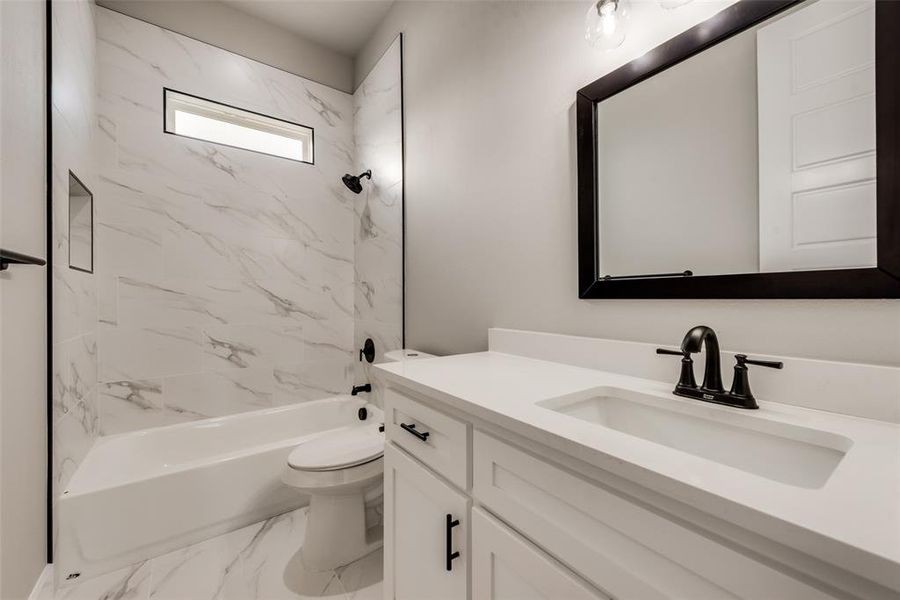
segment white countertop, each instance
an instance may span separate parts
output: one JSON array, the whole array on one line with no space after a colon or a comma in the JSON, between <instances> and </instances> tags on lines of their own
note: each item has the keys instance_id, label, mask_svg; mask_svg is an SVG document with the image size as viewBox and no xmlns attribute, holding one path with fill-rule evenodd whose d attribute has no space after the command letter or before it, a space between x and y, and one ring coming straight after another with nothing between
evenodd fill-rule
<instances>
[{"instance_id":1,"label":"white countertop","mask_svg":"<svg viewBox=\"0 0 900 600\"><path fill-rule=\"evenodd\" d=\"M445 403L472 415L688 504L747 529L896 590L900 590L900 425L761 401L759 410L749 411L681 398L670 393L675 382L660 382L495 352L477 353L375 365L385 379ZM830 432L853 440L852 446L823 487L812 489L785 484L537 406L537 402L586 390L599 386L615 386L638 390L678 403L691 403L694 413L698 404L712 416L723 411L740 411L743 415Z\"/></svg>"}]
</instances>

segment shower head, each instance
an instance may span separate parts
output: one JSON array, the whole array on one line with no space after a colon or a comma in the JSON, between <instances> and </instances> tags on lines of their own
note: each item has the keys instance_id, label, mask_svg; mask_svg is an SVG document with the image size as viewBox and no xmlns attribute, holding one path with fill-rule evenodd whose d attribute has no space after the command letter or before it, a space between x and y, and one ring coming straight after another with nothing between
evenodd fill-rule
<instances>
[{"instance_id":1,"label":"shower head","mask_svg":"<svg viewBox=\"0 0 900 600\"><path fill-rule=\"evenodd\" d=\"M359 194L362 190L361 180L363 177L371 179L371 170L368 170L357 176L346 174L341 178L346 187L356 194Z\"/></svg>"}]
</instances>

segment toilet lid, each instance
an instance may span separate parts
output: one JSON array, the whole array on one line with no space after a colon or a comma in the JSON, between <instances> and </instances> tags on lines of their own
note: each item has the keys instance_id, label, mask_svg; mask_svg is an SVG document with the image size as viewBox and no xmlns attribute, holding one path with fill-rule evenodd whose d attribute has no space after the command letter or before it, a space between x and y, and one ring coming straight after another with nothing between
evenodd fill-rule
<instances>
[{"instance_id":1,"label":"toilet lid","mask_svg":"<svg viewBox=\"0 0 900 600\"><path fill-rule=\"evenodd\" d=\"M289 455L288 463L291 468L308 471L332 471L360 465L373 461L381 457L384 451L384 434L380 432L378 423L370 425L349 427L341 430L329 432L298 445Z\"/></svg>"}]
</instances>

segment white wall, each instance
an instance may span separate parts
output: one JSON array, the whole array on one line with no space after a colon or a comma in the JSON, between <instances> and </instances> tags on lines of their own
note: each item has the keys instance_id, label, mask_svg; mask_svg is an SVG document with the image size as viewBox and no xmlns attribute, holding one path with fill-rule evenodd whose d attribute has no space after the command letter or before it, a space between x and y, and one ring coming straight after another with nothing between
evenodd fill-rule
<instances>
[{"instance_id":1,"label":"white wall","mask_svg":"<svg viewBox=\"0 0 900 600\"><path fill-rule=\"evenodd\" d=\"M689 326L703 322L715 328L725 349L900 365L900 304L896 301L679 301L655 300L580 301L576 295L575 126L573 104L576 90L721 8L724 4L696 1L669 13L650 0L635 2L632 34L623 47L605 54L588 47L582 37L586 2L398 2L357 60L358 82L398 32L404 31L404 104L406 115L407 345L426 351L450 353L485 349L489 326L519 328L662 343L678 343Z\"/></svg>"},{"instance_id":2,"label":"white wall","mask_svg":"<svg viewBox=\"0 0 900 600\"><path fill-rule=\"evenodd\" d=\"M27 598L46 561L47 434L46 420L46 267L13 266L0 274L0 598L14 600ZM0 191L0 247L40 257L46 256L45 117L45 6L43 2L0 1Z\"/></svg>"},{"instance_id":3,"label":"white wall","mask_svg":"<svg viewBox=\"0 0 900 600\"><path fill-rule=\"evenodd\" d=\"M305 39L289 31L237 10L219 1L203 0L98 0L97 4L275 67L349 93L353 91L353 59Z\"/></svg>"}]
</instances>

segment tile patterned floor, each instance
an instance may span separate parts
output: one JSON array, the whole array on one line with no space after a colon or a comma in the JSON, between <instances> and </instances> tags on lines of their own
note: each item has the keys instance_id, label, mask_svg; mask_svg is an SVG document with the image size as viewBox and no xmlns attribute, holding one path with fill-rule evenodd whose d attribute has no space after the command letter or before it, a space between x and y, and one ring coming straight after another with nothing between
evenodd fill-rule
<instances>
[{"instance_id":1,"label":"tile patterned floor","mask_svg":"<svg viewBox=\"0 0 900 600\"><path fill-rule=\"evenodd\" d=\"M54 593L52 589L43 589L38 600L300 600L316 598L335 600L380 600L382 596L382 550L377 551L347 566L326 573L308 573L300 565L298 552L302 544L306 525L306 509L303 508L185 548L157 557L118 571L62 587Z\"/></svg>"}]
</instances>

